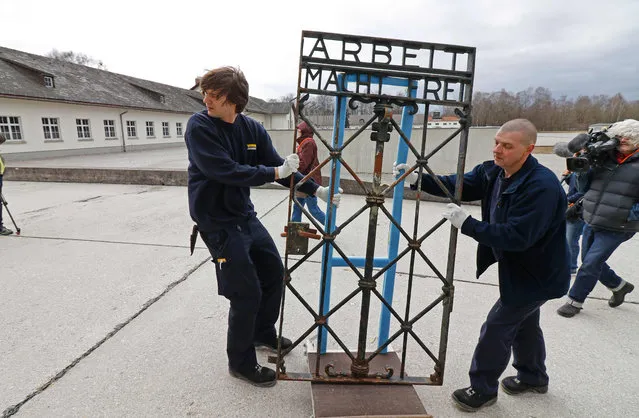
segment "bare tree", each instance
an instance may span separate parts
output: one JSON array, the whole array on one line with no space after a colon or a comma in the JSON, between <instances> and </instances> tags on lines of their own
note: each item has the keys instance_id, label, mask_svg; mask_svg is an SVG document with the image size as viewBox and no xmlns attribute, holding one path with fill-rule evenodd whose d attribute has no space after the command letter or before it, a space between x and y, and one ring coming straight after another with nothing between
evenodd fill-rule
<instances>
[{"instance_id":1,"label":"bare tree","mask_svg":"<svg viewBox=\"0 0 639 418\"><path fill-rule=\"evenodd\" d=\"M45 56L52 58L86 66L92 67L100 69L105 70L107 69L103 62L103 61L95 59L83 53L76 53L72 51L59 51L56 49L54 49Z\"/></svg>"},{"instance_id":2,"label":"bare tree","mask_svg":"<svg viewBox=\"0 0 639 418\"><path fill-rule=\"evenodd\" d=\"M639 100L628 101L620 92L611 97L606 95L578 96L575 100L563 95L558 98L554 98L551 91L543 87L532 87L514 94L503 89L496 92L475 92L472 104L472 121L475 126L499 126L509 120L517 118L526 118L532 121L540 131L570 130L586 130L592 123L609 123L630 118L639 119ZM322 126L332 126L335 107L335 97L324 95L311 95L305 106L305 115L316 124ZM348 109L348 114L354 118L355 122L360 122L372 116L374 103L357 103L357 109ZM441 112L441 117L454 115L454 107L432 107ZM287 101L296 99L295 94L290 93L275 101Z\"/></svg>"},{"instance_id":3,"label":"bare tree","mask_svg":"<svg viewBox=\"0 0 639 418\"><path fill-rule=\"evenodd\" d=\"M591 124L601 122L613 122L629 118L639 119L639 100L630 102L619 93L611 97L606 95L580 96L573 100L565 96L553 98L550 90L542 87L532 88L513 94L504 90L492 93L476 92L473 98L473 123L478 126L498 126L511 119L518 118L526 118L530 120L541 130L585 130Z\"/></svg>"},{"instance_id":4,"label":"bare tree","mask_svg":"<svg viewBox=\"0 0 639 418\"><path fill-rule=\"evenodd\" d=\"M288 93L288 94L281 96L277 99L272 98L268 100L268 102L273 103L292 102L297 96L293 93Z\"/></svg>"}]
</instances>

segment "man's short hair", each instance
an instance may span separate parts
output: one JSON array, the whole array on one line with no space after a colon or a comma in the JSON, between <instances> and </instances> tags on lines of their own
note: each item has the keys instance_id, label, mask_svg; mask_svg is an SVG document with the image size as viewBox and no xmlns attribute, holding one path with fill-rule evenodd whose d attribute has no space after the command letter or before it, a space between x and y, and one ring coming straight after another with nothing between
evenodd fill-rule
<instances>
[{"instance_id":1,"label":"man's short hair","mask_svg":"<svg viewBox=\"0 0 639 418\"><path fill-rule=\"evenodd\" d=\"M4 143L6 141L6 137L2 134L0 132L0 145Z\"/></svg>"},{"instance_id":2,"label":"man's short hair","mask_svg":"<svg viewBox=\"0 0 639 418\"><path fill-rule=\"evenodd\" d=\"M226 96L226 100L236 106L236 113L241 113L247 105L249 97L249 85L242 71L238 68L229 66L225 66L208 71L200 81L200 88L203 94L205 91L212 90L218 97Z\"/></svg>"},{"instance_id":3,"label":"man's short hair","mask_svg":"<svg viewBox=\"0 0 639 418\"><path fill-rule=\"evenodd\" d=\"M626 120L613 124L607 131L608 136L613 137L615 136L628 138L635 146L639 146L639 121L632 119L626 119Z\"/></svg>"},{"instance_id":4,"label":"man's short hair","mask_svg":"<svg viewBox=\"0 0 639 418\"><path fill-rule=\"evenodd\" d=\"M537 132L536 128L533 123L526 119L521 118L511 120L503 124L500 128L498 132L519 132L523 134L523 138L522 142L526 145L536 144L537 136Z\"/></svg>"}]
</instances>

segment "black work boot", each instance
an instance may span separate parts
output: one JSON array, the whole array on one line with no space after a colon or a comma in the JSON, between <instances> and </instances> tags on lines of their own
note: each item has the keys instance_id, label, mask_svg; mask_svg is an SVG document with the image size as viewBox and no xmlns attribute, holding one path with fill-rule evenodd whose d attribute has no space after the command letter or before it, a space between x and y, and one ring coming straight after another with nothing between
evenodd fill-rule
<instances>
[{"instance_id":1,"label":"black work boot","mask_svg":"<svg viewBox=\"0 0 639 418\"><path fill-rule=\"evenodd\" d=\"M229 366L229 374L233 377L246 381L251 384L255 386L262 387L272 387L277 383L275 371L267 367L263 367L258 364L251 370L245 373L231 369Z\"/></svg>"},{"instance_id":2,"label":"black work boot","mask_svg":"<svg viewBox=\"0 0 639 418\"><path fill-rule=\"evenodd\" d=\"M630 283L626 282L619 290L612 292L612 296L609 300L608 303L610 307L616 307L620 305L624 302L625 295L632 292L635 286Z\"/></svg>"},{"instance_id":3,"label":"black work boot","mask_svg":"<svg viewBox=\"0 0 639 418\"><path fill-rule=\"evenodd\" d=\"M277 352L278 346L278 341L276 338L271 341L265 342L259 341L255 341L254 344L256 349L265 349L270 351ZM293 344L291 340L285 337L281 337L281 347L282 351L284 351L292 346Z\"/></svg>"},{"instance_id":4,"label":"black work boot","mask_svg":"<svg viewBox=\"0 0 639 418\"><path fill-rule=\"evenodd\" d=\"M497 400L497 394L491 395L486 395L478 393L471 387L455 390L452 395L452 398L456 405L458 407L462 410L468 412L475 412L483 407L493 405Z\"/></svg>"},{"instance_id":5,"label":"black work boot","mask_svg":"<svg viewBox=\"0 0 639 418\"><path fill-rule=\"evenodd\" d=\"M571 318L577 314L582 310L582 306L576 306L573 301L569 301L559 308L557 309L557 313L562 316L567 318Z\"/></svg>"},{"instance_id":6,"label":"black work boot","mask_svg":"<svg viewBox=\"0 0 639 418\"><path fill-rule=\"evenodd\" d=\"M501 386L505 393L512 395L518 395L527 392L534 392L543 394L548 392L548 385L532 385L522 382L515 376L510 376L505 378L501 382Z\"/></svg>"}]
</instances>

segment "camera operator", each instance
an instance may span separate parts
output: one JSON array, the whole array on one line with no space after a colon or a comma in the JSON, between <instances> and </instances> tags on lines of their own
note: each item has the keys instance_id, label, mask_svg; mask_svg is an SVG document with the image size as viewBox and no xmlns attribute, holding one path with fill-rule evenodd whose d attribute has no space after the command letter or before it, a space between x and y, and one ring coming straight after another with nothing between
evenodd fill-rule
<instances>
[{"instance_id":1,"label":"camera operator","mask_svg":"<svg viewBox=\"0 0 639 418\"><path fill-rule=\"evenodd\" d=\"M624 302L625 295L633 291L634 286L621 278L605 263L620 244L630 239L639 229L639 120L628 119L611 126L602 140L611 139L617 143L616 148L605 155L597 153L594 158L586 152L584 156L595 163L585 172L578 173L578 189L585 192L583 203L583 218L586 224L583 231L582 246L582 263L577 273L576 279L568 293L568 302L557 310L558 314L565 317L572 317L581 311L585 299L599 281L612 291L612 297L608 300L609 307L617 307ZM598 143L589 149L597 150Z\"/></svg>"}]
</instances>

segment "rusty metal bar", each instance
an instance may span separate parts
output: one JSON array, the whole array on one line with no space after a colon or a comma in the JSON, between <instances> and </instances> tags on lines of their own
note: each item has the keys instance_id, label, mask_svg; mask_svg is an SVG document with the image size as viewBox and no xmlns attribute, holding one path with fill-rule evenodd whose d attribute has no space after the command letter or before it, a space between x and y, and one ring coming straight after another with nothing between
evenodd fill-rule
<instances>
[{"instance_id":1,"label":"rusty metal bar","mask_svg":"<svg viewBox=\"0 0 639 418\"><path fill-rule=\"evenodd\" d=\"M368 375L369 365L366 359L366 348L371 289L376 285L373 276L373 262L375 251L379 202L368 197L367 201L370 205L368 233L367 235L366 258L364 270L364 279L359 282L362 294L358 343L357 358L351 365L351 373L356 377L363 377ZM371 134L371 139L375 141L375 160L372 185L372 196L379 195L380 191L384 145L388 129L389 121L392 117L392 109L390 105L375 105L375 112L378 118L378 131Z\"/></svg>"}]
</instances>

